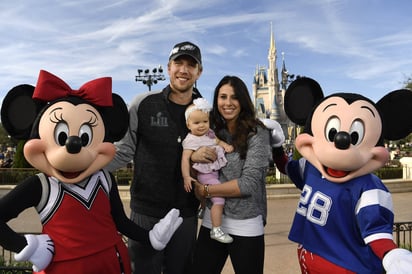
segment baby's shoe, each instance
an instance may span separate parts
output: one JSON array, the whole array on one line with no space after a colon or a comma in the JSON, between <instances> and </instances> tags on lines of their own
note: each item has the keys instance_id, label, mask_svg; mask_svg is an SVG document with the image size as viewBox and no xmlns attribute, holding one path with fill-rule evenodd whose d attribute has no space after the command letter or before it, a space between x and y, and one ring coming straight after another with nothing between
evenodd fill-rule
<instances>
[{"instance_id":1,"label":"baby's shoe","mask_svg":"<svg viewBox=\"0 0 412 274\"><path fill-rule=\"evenodd\" d=\"M223 230L219 227L213 227L210 232L210 238L218 241L222 243L229 243L233 242L233 238L228 234L222 231Z\"/></svg>"}]
</instances>

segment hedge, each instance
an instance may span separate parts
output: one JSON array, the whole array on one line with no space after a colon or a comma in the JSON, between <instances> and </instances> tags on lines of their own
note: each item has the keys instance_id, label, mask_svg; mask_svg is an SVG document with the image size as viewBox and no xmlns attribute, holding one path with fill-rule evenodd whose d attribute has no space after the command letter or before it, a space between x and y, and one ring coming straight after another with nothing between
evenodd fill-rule
<instances>
[{"instance_id":1,"label":"hedge","mask_svg":"<svg viewBox=\"0 0 412 274\"><path fill-rule=\"evenodd\" d=\"M38 170L30 168L0 168L0 185L16 184L28 177L38 173ZM384 167L374 172L379 178L384 179L391 179L402 178L403 174L403 170L402 167ZM118 185L128 185L132 182L133 173L132 169L120 169L113 173L117 181ZM268 169L268 173L266 179L266 184L283 184L292 183L286 175L282 174L280 175L280 179L276 179L276 172L280 172L273 167Z\"/></svg>"}]
</instances>

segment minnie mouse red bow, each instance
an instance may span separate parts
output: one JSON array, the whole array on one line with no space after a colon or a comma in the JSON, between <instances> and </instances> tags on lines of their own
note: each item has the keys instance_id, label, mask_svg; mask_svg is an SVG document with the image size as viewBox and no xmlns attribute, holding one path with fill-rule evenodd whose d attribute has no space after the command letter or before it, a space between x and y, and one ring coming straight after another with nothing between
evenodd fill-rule
<instances>
[{"instance_id":1,"label":"minnie mouse red bow","mask_svg":"<svg viewBox=\"0 0 412 274\"><path fill-rule=\"evenodd\" d=\"M99 78L88 82L83 85L77 90L72 90L68 84L58 77L44 70L40 70L39 76L32 98L48 102L53 101L53 100L70 96L75 96L86 100L98 106L112 106L112 79L108 77Z\"/></svg>"}]
</instances>

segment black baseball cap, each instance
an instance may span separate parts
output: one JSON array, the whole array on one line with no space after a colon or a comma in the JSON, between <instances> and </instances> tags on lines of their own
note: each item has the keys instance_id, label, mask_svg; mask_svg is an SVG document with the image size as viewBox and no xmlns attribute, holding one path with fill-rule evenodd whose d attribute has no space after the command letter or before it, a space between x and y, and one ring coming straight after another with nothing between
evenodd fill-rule
<instances>
[{"instance_id":1,"label":"black baseball cap","mask_svg":"<svg viewBox=\"0 0 412 274\"><path fill-rule=\"evenodd\" d=\"M201 53L199 47L191 42L186 41L176 44L171 51L169 57L169 61L183 55L187 55L195 59L196 62L200 65L202 64L201 59Z\"/></svg>"}]
</instances>

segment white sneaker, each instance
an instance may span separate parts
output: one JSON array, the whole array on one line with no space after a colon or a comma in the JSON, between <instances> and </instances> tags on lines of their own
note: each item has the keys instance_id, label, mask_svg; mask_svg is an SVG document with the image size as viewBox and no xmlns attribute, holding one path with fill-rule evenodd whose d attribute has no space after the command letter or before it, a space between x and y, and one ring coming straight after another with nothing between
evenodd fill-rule
<instances>
[{"instance_id":1,"label":"white sneaker","mask_svg":"<svg viewBox=\"0 0 412 274\"><path fill-rule=\"evenodd\" d=\"M210 232L210 236L212 240L213 239L218 241L222 243L229 243L233 242L233 238L228 234L222 231L220 227L213 227Z\"/></svg>"}]
</instances>

